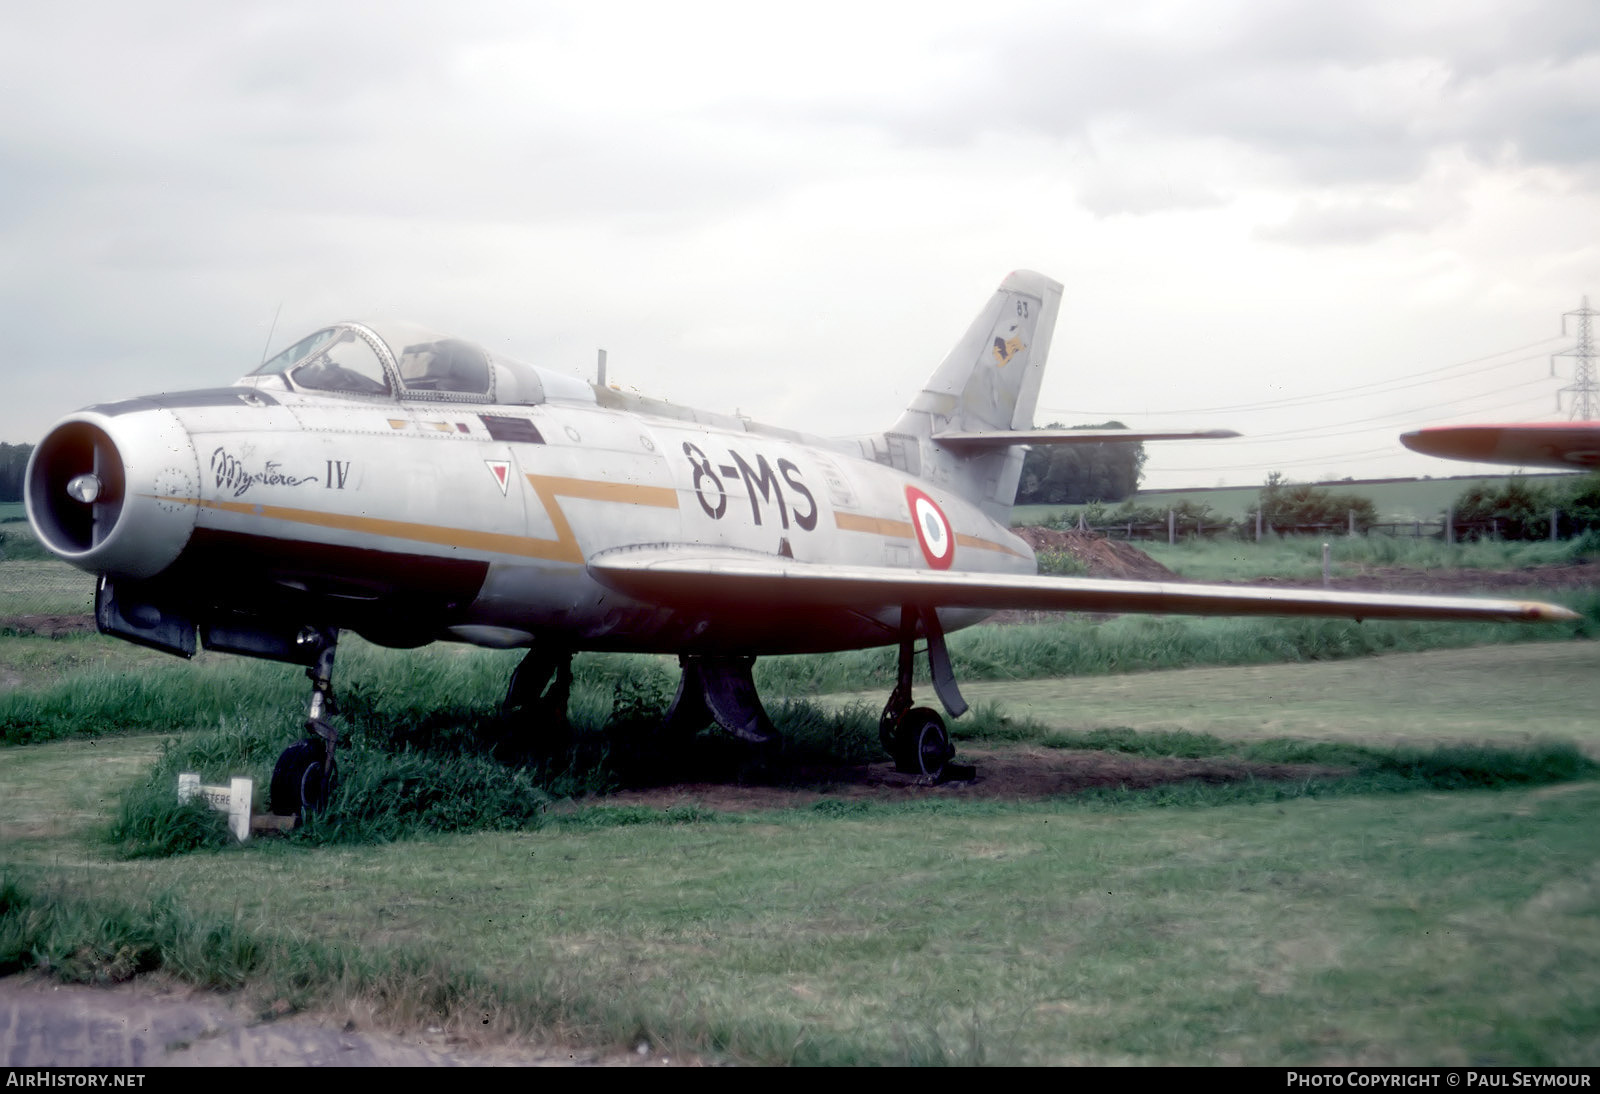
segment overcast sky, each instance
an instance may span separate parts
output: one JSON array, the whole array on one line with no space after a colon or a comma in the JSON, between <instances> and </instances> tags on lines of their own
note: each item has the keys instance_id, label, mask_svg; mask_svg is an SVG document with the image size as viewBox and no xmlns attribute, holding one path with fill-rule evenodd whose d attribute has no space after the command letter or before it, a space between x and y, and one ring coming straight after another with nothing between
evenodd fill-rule
<instances>
[{"instance_id":1,"label":"overcast sky","mask_svg":"<svg viewBox=\"0 0 1600 1094\"><path fill-rule=\"evenodd\" d=\"M1427 423L1554 419L1577 327L1562 314L1600 297L1600 7L1591 0L1023 3L693 3L141 3L6 4L0 18L0 310L6 350L0 440L36 441L59 414L124 395L229 383L276 349L328 321L405 317L545 366L592 374L596 348L607 348L611 379L652 395L823 433L855 433L888 426L1010 269L1036 268L1066 285L1038 422L1234 427L1245 440L1151 447L1146 486L1258 484L1274 469L1292 478L1469 473L1474 467L1412 455L1396 435Z\"/></svg>"}]
</instances>

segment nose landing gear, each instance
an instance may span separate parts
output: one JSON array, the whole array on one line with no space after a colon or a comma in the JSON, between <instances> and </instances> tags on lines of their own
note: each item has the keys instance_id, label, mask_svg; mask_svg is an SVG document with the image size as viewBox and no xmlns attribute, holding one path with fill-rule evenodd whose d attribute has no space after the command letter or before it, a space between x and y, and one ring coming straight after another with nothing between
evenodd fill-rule
<instances>
[{"instance_id":1,"label":"nose landing gear","mask_svg":"<svg viewBox=\"0 0 1600 1094\"><path fill-rule=\"evenodd\" d=\"M276 815L292 816L301 821L326 807L337 779L337 771L334 752L338 737L337 730L327 718L336 712L331 686L331 676L338 631L309 627L301 631L294 641L310 663L306 671L313 684L306 722L306 737L283 750L275 766L270 791L271 808Z\"/></svg>"}]
</instances>

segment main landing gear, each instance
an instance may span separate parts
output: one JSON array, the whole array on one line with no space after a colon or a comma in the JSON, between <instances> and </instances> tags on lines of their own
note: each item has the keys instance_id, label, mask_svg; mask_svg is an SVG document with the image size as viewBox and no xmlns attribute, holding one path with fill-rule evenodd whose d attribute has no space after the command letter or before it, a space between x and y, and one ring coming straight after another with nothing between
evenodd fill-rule
<instances>
[{"instance_id":1,"label":"main landing gear","mask_svg":"<svg viewBox=\"0 0 1600 1094\"><path fill-rule=\"evenodd\" d=\"M917 637L924 636L935 691L946 710L955 718L969 709L957 687L939 619L933 609L904 605L901 614L897 683L880 717L879 739L900 772L940 781L955 777L971 777L971 769L951 764L954 752L943 718L931 708L912 705L912 679ZM688 735L713 722L735 737L760 746L776 745L778 735L759 698L752 677L754 656L681 655L682 678L663 730L667 736Z\"/></svg>"},{"instance_id":2,"label":"main landing gear","mask_svg":"<svg viewBox=\"0 0 1600 1094\"><path fill-rule=\"evenodd\" d=\"M680 655L682 674L677 692L666 717L663 732L669 737L690 735L712 722L734 736L751 744L767 747L776 743L778 735L759 698L753 680L754 656Z\"/></svg>"},{"instance_id":3,"label":"main landing gear","mask_svg":"<svg viewBox=\"0 0 1600 1094\"><path fill-rule=\"evenodd\" d=\"M331 675L338 634L336 630L307 626L295 637L296 653L309 664L306 671L313 684L306 723L306 737L283 750L275 766L270 791L271 808L275 814L302 819L325 808L337 779L334 751L337 741L337 730L326 718L336 712L331 687Z\"/></svg>"},{"instance_id":4,"label":"main landing gear","mask_svg":"<svg viewBox=\"0 0 1600 1094\"><path fill-rule=\"evenodd\" d=\"M495 750L503 760L518 761L555 754L568 742L569 730L567 711L573 679L571 650L535 647L525 655L511 678L502 710L507 731Z\"/></svg>"},{"instance_id":5,"label":"main landing gear","mask_svg":"<svg viewBox=\"0 0 1600 1094\"><path fill-rule=\"evenodd\" d=\"M900 772L937 781L971 777L971 768L951 764L955 753L943 717L930 707L912 705L913 671L918 637L924 638L935 693L951 717L959 717L968 709L955 680L940 622L934 610L907 604L901 610L897 683L880 717L878 736ZM734 737L754 745L768 747L777 745L778 733L763 707L753 680L754 656L743 655L682 654L680 685L660 731L667 740L686 738L712 722ZM571 650L536 647L530 650L511 678L504 709L510 732L498 750L504 759L515 760L551 753L567 732L566 711L572 683ZM331 667L331 645L326 656Z\"/></svg>"},{"instance_id":6,"label":"main landing gear","mask_svg":"<svg viewBox=\"0 0 1600 1094\"><path fill-rule=\"evenodd\" d=\"M934 611L906 604L902 610L897 683L880 717L879 730L880 741L893 760L898 771L941 781L954 773L950 764L954 751L943 718L931 708L912 706L912 675L917 627L920 618L927 643L927 653L936 694L953 717L958 717L968 709L955 681L941 627Z\"/></svg>"}]
</instances>

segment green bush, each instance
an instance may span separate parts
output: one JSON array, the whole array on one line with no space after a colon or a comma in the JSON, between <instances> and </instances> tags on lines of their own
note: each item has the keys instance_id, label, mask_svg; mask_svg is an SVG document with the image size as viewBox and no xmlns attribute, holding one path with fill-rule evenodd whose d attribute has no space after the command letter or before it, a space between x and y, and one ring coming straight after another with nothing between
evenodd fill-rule
<instances>
[{"instance_id":1,"label":"green bush","mask_svg":"<svg viewBox=\"0 0 1600 1094\"><path fill-rule=\"evenodd\" d=\"M1559 505L1556 491L1548 485L1514 477L1498 487L1476 483L1459 495L1454 504L1454 517L1458 524L1491 522L1501 538L1512 540L1548 539L1550 532L1550 512Z\"/></svg>"},{"instance_id":2,"label":"green bush","mask_svg":"<svg viewBox=\"0 0 1600 1094\"><path fill-rule=\"evenodd\" d=\"M1317 527L1348 528L1353 515L1356 531L1364 533L1378 520L1377 508L1370 499L1356 494L1335 492L1309 484L1286 484L1278 472L1270 474L1258 497L1261 517L1264 524L1280 532Z\"/></svg>"}]
</instances>

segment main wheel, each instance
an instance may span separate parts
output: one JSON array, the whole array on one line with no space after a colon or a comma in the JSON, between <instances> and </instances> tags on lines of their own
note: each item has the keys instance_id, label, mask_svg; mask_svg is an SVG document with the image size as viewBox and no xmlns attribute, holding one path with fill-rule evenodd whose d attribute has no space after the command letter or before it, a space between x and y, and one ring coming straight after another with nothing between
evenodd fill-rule
<instances>
[{"instance_id":1,"label":"main wheel","mask_svg":"<svg viewBox=\"0 0 1600 1094\"><path fill-rule=\"evenodd\" d=\"M321 739L304 739L290 746L282 752L275 766L270 789L271 808L276 815L302 817L319 811L326 805L336 774L336 769L324 770L327 754L327 745Z\"/></svg>"},{"instance_id":2,"label":"main wheel","mask_svg":"<svg viewBox=\"0 0 1600 1094\"><path fill-rule=\"evenodd\" d=\"M908 711L900 720L894 736L895 749L892 753L898 770L907 773L923 775L938 779L954 752L943 720L933 709L918 707Z\"/></svg>"}]
</instances>

